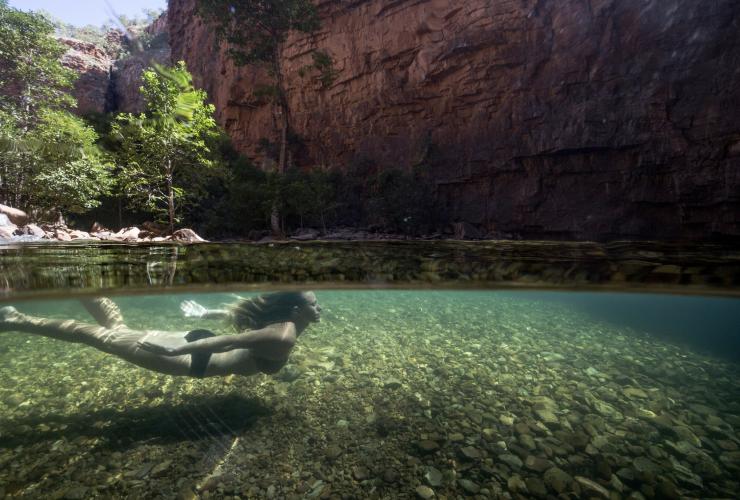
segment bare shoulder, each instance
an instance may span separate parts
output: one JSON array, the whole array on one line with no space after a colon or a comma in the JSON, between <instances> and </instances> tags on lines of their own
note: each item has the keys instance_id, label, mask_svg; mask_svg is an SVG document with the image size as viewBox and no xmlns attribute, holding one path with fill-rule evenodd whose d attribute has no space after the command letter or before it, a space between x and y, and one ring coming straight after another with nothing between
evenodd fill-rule
<instances>
[{"instance_id":1,"label":"bare shoulder","mask_svg":"<svg viewBox=\"0 0 740 500\"><path fill-rule=\"evenodd\" d=\"M276 323L268 326L269 329L273 329L275 335L281 339L288 340L292 339L294 340L298 334L296 326L293 322L284 322L282 323Z\"/></svg>"}]
</instances>

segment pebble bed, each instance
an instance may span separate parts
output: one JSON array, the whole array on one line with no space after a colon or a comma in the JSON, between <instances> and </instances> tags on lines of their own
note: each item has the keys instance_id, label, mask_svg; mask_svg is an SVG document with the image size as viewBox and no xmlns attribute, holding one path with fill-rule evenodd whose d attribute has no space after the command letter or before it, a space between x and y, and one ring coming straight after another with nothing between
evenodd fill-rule
<instances>
[{"instance_id":1,"label":"pebble bed","mask_svg":"<svg viewBox=\"0 0 740 500\"><path fill-rule=\"evenodd\" d=\"M87 347L9 332L0 334L0 498L86 499L91 498L281 498L291 499L414 498L737 498L740 487L740 372L738 364L707 357L642 332L605 322L562 303L530 300L526 293L411 291L320 291L325 318L302 335L288 365L276 375L195 380L154 374ZM177 304L184 296L117 298L131 327L155 327L188 330L204 324L180 318ZM81 308L66 304L21 303L16 306L23 312L63 317L66 313L88 321ZM209 296L202 300L215 305L228 297Z\"/></svg>"}]
</instances>

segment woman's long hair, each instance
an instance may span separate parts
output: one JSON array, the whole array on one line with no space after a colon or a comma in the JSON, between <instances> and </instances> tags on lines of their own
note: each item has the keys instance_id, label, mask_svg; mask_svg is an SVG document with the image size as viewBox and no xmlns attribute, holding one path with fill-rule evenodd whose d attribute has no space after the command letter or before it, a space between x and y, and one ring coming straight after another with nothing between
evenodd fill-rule
<instances>
[{"instance_id":1,"label":"woman's long hair","mask_svg":"<svg viewBox=\"0 0 740 500\"><path fill-rule=\"evenodd\" d=\"M303 292L276 292L255 297L242 299L232 306L231 310L234 326L239 331L260 329L270 324L291 321L294 307L303 305L307 302Z\"/></svg>"}]
</instances>

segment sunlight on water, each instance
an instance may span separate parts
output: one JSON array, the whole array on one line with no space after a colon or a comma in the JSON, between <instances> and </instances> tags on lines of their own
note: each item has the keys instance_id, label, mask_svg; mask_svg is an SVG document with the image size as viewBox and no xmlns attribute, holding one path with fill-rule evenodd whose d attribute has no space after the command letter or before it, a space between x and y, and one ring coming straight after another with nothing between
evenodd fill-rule
<instances>
[{"instance_id":1,"label":"sunlight on water","mask_svg":"<svg viewBox=\"0 0 740 500\"><path fill-rule=\"evenodd\" d=\"M738 330L740 311L737 300L615 294L468 291L317 291L324 317L301 335L287 365L275 375L233 376L198 379L160 375L86 346L10 331L0 333L0 495L67 498L130 496L280 498L422 497L430 492L450 499L463 494L541 496L563 492L593 496L615 493L619 495L731 497L738 491L740 402ZM235 301L233 293L116 297L126 322L132 328L184 331L207 327L220 335L234 332L227 324L182 317L180 301L193 298L210 309ZM18 311L35 316L93 322L76 300L17 302Z\"/></svg>"}]
</instances>

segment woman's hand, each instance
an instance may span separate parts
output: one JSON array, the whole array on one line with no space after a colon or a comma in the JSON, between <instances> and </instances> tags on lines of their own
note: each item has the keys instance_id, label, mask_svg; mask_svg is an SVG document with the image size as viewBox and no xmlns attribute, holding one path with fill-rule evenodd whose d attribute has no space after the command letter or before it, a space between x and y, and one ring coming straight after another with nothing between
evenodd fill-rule
<instances>
[{"instance_id":1,"label":"woman's hand","mask_svg":"<svg viewBox=\"0 0 740 500\"><path fill-rule=\"evenodd\" d=\"M138 342L137 347L148 352L159 355L169 356L173 356L177 355L177 354L174 348L168 347L158 344L146 341L142 342Z\"/></svg>"},{"instance_id":2,"label":"woman's hand","mask_svg":"<svg viewBox=\"0 0 740 500\"><path fill-rule=\"evenodd\" d=\"M208 313L208 309L194 301L190 300L186 300L180 303L180 308L184 316L190 318L202 318Z\"/></svg>"}]
</instances>

